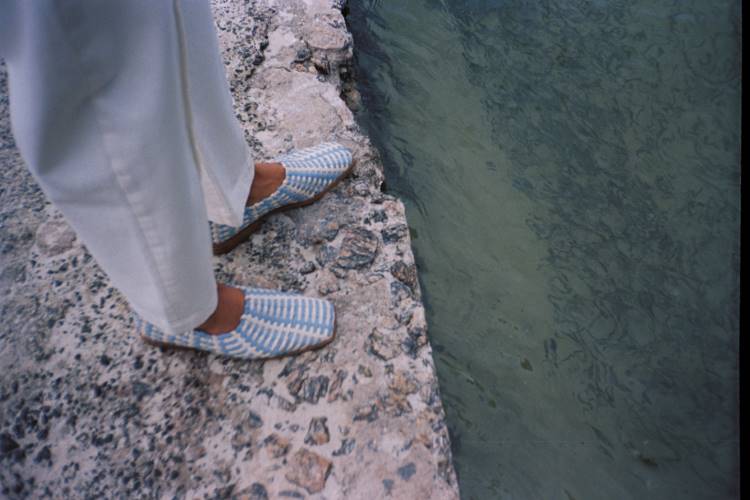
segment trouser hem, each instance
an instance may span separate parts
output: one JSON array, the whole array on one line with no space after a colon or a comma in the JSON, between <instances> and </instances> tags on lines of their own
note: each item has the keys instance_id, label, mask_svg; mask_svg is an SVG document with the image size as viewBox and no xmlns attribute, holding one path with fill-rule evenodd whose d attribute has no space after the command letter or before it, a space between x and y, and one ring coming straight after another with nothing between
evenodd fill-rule
<instances>
[{"instance_id":1,"label":"trouser hem","mask_svg":"<svg viewBox=\"0 0 750 500\"><path fill-rule=\"evenodd\" d=\"M192 332L198 326L205 322L216 310L218 303L218 292L215 290L207 305L196 312L186 317L175 320L155 321L149 320L152 324L166 333L171 334L182 334L186 332ZM141 314L135 311L143 317L148 316Z\"/></svg>"},{"instance_id":2,"label":"trouser hem","mask_svg":"<svg viewBox=\"0 0 750 500\"><path fill-rule=\"evenodd\" d=\"M233 218L232 222L234 227L241 227L244 219L244 210L250 193L252 182L254 178L254 161L250 154L248 157L249 164L242 172L234 186L231 193L227 193Z\"/></svg>"}]
</instances>

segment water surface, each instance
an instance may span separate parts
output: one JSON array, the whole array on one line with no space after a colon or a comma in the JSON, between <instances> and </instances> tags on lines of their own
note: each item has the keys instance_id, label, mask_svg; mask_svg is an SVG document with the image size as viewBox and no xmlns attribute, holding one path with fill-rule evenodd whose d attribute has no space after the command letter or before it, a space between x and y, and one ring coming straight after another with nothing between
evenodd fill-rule
<instances>
[{"instance_id":1,"label":"water surface","mask_svg":"<svg viewBox=\"0 0 750 500\"><path fill-rule=\"evenodd\" d=\"M737 497L739 228L739 3L734 1L646 0L409 0L349 1L363 111L357 117L384 156L388 189L405 199L425 298L441 388L450 425L462 497L469 499L700 499Z\"/></svg>"}]
</instances>

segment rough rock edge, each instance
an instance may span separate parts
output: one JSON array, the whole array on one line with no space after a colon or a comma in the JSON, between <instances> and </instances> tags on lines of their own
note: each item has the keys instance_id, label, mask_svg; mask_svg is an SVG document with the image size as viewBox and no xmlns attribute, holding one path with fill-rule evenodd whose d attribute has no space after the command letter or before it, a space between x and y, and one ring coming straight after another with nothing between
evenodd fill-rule
<instances>
[{"instance_id":1,"label":"rough rock edge","mask_svg":"<svg viewBox=\"0 0 750 500\"><path fill-rule=\"evenodd\" d=\"M28 175L10 135L5 75L0 67L0 293L0 364L6 373L0 384L0 496L65 496L211 497L266 498L311 496L325 498L456 498L458 494L444 415L437 384L402 203L380 191L384 173L377 154L340 96L351 91L352 42L340 12L345 2L268 0L238 2L212 1L238 115L258 160L331 138L353 147L358 164L353 177L312 207L271 218L249 243L216 262L217 276L230 281L296 290L333 299L339 316L339 337L330 347L291 359L262 363L244 363L202 354L154 350L129 335L132 321L126 304Z\"/></svg>"}]
</instances>

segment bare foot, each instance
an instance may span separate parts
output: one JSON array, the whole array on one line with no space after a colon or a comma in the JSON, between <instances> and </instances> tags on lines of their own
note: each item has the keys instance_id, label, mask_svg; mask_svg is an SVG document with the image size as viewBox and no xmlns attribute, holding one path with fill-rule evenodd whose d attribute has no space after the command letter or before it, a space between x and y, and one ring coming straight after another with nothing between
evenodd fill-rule
<instances>
[{"instance_id":1,"label":"bare foot","mask_svg":"<svg viewBox=\"0 0 750 500\"><path fill-rule=\"evenodd\" d=\"M274 193L280 187L284 180L286 175L286 171L284 167L281 163L255 163L255 173L246 205L249 206L258 202Z\"/></svg>"},{"instance_id":2,"label":"bare foot","mask_svg":"<svg viewBox=\"0 0 750 500\"><path fill-rule=\"evenodd\" d=\"M204 323L197 327L197 329L212 335L217 335L229 332L237 328L240 322L242 314L244 310L244 292L240 289L221 284L217 284L218 298L218 305L214 312Z\"/></svg>"}]
</instances>

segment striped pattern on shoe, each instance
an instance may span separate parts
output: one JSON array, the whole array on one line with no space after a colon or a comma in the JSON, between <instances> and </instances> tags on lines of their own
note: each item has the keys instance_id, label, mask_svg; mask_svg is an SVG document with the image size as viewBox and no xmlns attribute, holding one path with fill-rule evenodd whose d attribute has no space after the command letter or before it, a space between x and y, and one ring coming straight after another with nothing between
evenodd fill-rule
<instances>
[{"instance_id":1,"label":"striped pattern on shoe","mask_svg":"<svg viewBox=\"0 0 750 500\"><path fill-rule=\"evenodd\" d=\"M215 254L226 253L245 240L260 226L260 222L268 215L282 210L306 205L315 201L332 188L347 175L353 164L351 151L344 146L334 142L327 142L311 147L300 149L274 158L270 161L280 163L285 167L286 173L285 179L280 187L268 197L251 206L245 208L242 225L238 228L226 225L210 223L212 240Z\"/></svg>"},{"instance_id":2,"label":"striped pattern on shoe","mask_svg":"<svg viewBox=\"0 0 750 500\"><path fill-rule=\"evenodd\" d=\"M180 334L167 334L137 316L135 322L136 329L147 343L170 347L190 348L239 359L266 359L295 354L326 345L333 340L335 333L335 312L332 303L326 300L306 297L298 294L257 288L241 287L244 294L244 310L240 323L237 328L229 333L214 335L198 330L191 331Z\"/></svg>"}]
</instances>

